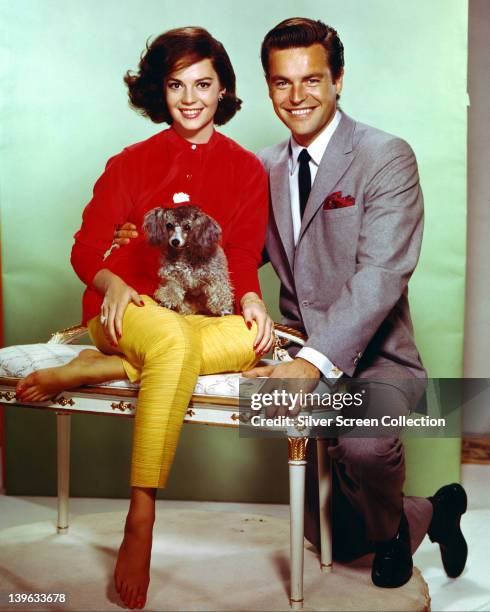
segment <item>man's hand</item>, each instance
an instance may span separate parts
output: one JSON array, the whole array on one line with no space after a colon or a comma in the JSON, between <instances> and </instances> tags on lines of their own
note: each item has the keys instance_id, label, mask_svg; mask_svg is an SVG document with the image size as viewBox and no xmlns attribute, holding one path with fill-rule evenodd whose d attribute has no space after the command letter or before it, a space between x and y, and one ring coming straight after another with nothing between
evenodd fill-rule
<instances>
[{"instance_id":1,"label":"man's hand","mask_svg":"<svg viewBox=\"0 0 490 612\"><path fill-rule=\"evenodd\" d=\"M321 378L321 373L313 364L301 358L297 358L292 361L270 366L258 367L243 373L244 377L252 378L263 377L268 377L268 381L261 387L260 394L272 394L276 391L289 393L289 397L294 397L299 398L303 394L312 392L317 386L317 381ZM265 415L269 418L276 416L289 416L294 417L301 411L302 407L298 400L296 403L289 405L284 404L267 406L265 410ZM281 382L274 382L274 380L282 379Z\"/></svg>"},{"instance_id":2,"label":"man's hand","mask_svg":"<svg viewBox=\"0 0 490 612\"><path fill-rule=\"evenodd\" d=\"M131 239L138 238L139 234L135 225L128 222L117 228L114 233L113 244L113 248L118 248L122 246L126 245L130 243Z\"/></svg>"},{"instance_id":3,"label":"man's hand","mask_svg":"<svg viewBox=\"0 0 490 612\"><path fill-rule=\"evenodd\" d=\"M299 357L291 361L269 366L257 367L243 373L243 376L251 378L262 377L290 379L309 379L320 380L321 374L317 367L305 360Z\"/></svg>"}]
</instances>

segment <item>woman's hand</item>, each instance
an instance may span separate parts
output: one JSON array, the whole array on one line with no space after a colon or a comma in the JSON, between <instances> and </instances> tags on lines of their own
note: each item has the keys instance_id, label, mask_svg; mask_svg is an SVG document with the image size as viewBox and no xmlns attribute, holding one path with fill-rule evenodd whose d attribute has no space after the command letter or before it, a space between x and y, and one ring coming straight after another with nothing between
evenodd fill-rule
<instances>
[{"instance_id":1,"label":"woman's hand","mask_svg":"<svg viewBox=\"0 0 490 612\"><path fill-rule=\"evenodd\" d=\"M254 349L257 355L262 355L271 350L274 342L274 337L273 333L274 327L274 322L268 314L265 304L255 292L248 292L241 298L240 303L242 310L243 317L249 329L253 320L257 325L257 333L254 342Z\"/></svg>"},{"instance_id":2,"label":"woman's hand","mask_svg":"<svg viewBox=\"0 0 490 612\"><path fill-rule=\"evenodd\" d=\"M113 248L118 248L128 244L132 241L130 240L136 238L140 235L137 231L136 225L127 222L121 226L117 227L114 233L113 242Z\"/></svg>"},{"instance_id":3,"label":"woman's hand","mask_svg":"<svg viewBox=\"0 0 490 612\"><path fill-rule=\"evenodd\" d=\"M129 303L132 302L138 306L144 306L141 296L131 287L125 283L122 279L107 269L101 269L95 276L93 280L93 286L105 296L101 308L100 321L107 338L113 346L117 346L118 340L122 335L122 322L125 311Z\"/></svg>"}]
</instances>

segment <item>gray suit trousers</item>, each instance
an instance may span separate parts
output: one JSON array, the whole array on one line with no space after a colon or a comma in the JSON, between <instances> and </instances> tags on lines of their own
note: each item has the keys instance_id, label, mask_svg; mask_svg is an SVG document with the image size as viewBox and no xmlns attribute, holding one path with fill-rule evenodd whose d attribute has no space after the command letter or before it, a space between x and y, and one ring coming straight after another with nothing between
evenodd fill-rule
<instances>
[{"instance_id":1,"label":"gray suit trousers","mask_svg":"<svg viewBox=\"0 0 490 612\"><path fill-rule=\"evenodd\" d=\"M353 430L347 435L340 437L328 449L333 465L333 493L332 512L333 534L333 558L340 561L349 561L374 551L374 542L388 540L397 534L403 508L407 517L410 530L412 552L416 550L427 532L432 516L432 504L424 497L404 497L405 463L403 445L397 436L399 432L390 437L362 437L362 430ZM316 548L320 547L316 445L312 439L307 448L305 515L305 536ZM389 405L391 415L407 415L418 399L415 394L391 385L369 382L371 396L376 402L376 395L382 396L383 407Z\"/></svg>"}]
</instances>

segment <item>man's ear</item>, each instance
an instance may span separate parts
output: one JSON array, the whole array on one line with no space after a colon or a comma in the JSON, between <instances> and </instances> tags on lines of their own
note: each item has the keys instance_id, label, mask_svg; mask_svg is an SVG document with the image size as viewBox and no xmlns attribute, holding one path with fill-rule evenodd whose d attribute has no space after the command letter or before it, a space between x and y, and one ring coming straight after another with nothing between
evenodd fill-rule
<instances>
[{"instance_id":1,"label":"man's ear","mask_svg":"<svg viewBox=\"0 0 490 612\"><path fill-rule=\"evenodd\" d=\"M266 81L268 89L268 95L271 100L272 98L272 85L270 81L266 75Z\"/></svg>"},{"instance_id":2,"label":"man's ear","mask_svg":"<svg viewBox=\"0 0 490 612\"><path fill-rule=\"evenodd\" d=\"M343 85L343 80L344 72L342 69L342 72L338 78L335 84L336 92L337 95L340 95Z\"/></svg>"}]
</instances>

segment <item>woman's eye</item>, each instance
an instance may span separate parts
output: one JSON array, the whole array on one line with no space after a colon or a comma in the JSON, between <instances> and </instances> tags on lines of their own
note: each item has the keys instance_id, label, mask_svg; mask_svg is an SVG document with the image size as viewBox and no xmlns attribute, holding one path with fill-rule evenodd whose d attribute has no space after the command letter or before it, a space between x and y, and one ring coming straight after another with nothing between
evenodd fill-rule
<instances>
[{"instance_id":1,"label":"woman's eye","mask_svg":"<svg viewBox=\"0 0 490 612\"><path fill-rule=\"evenodd\" d=\"M200 82L199 84L198 82L198 87L202 89L206 89L210 87L211 84L208 82Z\"/></svg>"},{"instance_id":2,"label":"woman's eye","mask_svg":"<svg viewBox=\"0 0 490 612\"><path fill-rule=\"evenodd\" d=\"M174 228L173 224L169 222L169 223L166 224L167 231L168 230L172 230Z\"/></svg>"},{"instance_id":3,"label":"woman's eye","mask_svg":"<svg viewBox=\"0 0 490 612\"><path fill-rule=\"evenodd\" d=\"M180 83L174 82L170 83L168 83L168 87L175 90L179 88L180 87Z\"/></svg>"}]
</instances>

